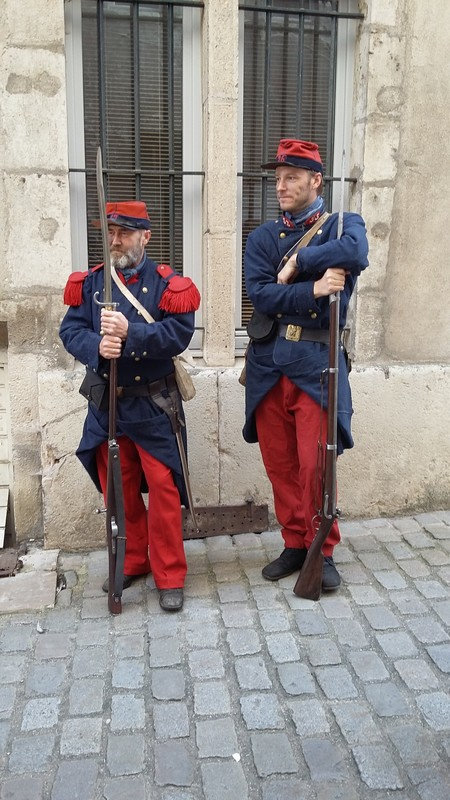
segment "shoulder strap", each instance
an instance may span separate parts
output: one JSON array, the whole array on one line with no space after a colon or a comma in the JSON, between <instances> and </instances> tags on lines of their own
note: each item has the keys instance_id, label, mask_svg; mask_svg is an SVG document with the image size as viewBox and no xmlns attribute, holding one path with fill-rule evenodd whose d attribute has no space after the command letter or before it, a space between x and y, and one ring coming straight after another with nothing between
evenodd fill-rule
<instances>
[{"instance_id":1,"label":"shoulder strap","mask_svg":"<svg viewBox=\"0 0 450 800\"><path fill-rule=\"evenodd\" d=\"M324 212L314 224L303 236L285 255L281 261L276 271L279 272L292 255L296 254L301 248L307 246L313 237L330 216L329 212Z\"/></svg>"}]
</instances>

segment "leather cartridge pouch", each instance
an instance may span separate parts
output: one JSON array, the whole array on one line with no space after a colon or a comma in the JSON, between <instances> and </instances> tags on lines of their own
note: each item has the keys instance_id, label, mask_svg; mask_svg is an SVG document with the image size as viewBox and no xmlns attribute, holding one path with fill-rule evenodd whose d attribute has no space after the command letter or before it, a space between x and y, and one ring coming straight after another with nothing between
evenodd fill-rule
<instances>
[{"instance_id":1,"label":"leather cartridge pouch","mask_svg":"<svg viewBox=\"0 0 450 800\"><path fill-rule=\"evenodd\" d=\"M109 385L108 381L89 368L86 368L86 374L79 388L79 393L95 406L99 411L107 411L109 403Z\"/></svg>"}]
</instances>

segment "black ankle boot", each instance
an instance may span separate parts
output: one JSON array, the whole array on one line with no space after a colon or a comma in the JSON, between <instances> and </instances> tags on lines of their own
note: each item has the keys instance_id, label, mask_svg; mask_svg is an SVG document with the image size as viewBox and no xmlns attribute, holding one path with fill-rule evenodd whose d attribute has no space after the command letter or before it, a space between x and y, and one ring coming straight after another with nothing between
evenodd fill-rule
<instances>
[{"instance_id":1,"label":"black ankle boot","mask_svg":"<svg viewBox=\"0 0 450 800\"><path fill-rule=\"evenodd\" d=\"M270 581L274 581L288 576L302 568L307 554L307 548L285 548L279 557L263 568L262 573L263 577Z\"/></svg>"}]
</instances>

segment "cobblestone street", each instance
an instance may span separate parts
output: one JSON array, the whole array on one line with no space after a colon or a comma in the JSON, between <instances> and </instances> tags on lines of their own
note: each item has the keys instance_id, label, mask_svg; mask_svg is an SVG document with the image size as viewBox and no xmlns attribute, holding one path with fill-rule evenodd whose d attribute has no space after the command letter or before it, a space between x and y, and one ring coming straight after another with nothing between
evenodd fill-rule
<instances>
[{"instance_id":1,"label":"cobblestone street","mask_svg":"<svg viewBox=\"0 0 450 800\"><path fill-rule=\"evenodd\" d=\"M58 594L56 608L41 612L0 616L0 712L1 800L386 800L449 800L450 700L448 691L450 596L450 512L438 512L416 516L340 523L344 540L334 553L344 583L340 591L315 603L297 598L292 591L296 574L275 584L263 580L260 569L283 550L279 531L185 542L189 567L183 612L173 615L162 612L152 579L140 580L123 594L123 614L112 618L101 585L107 573L106 553L59 554L58 570L66 575L67 588Z\"/></svg>"}]
</instances>

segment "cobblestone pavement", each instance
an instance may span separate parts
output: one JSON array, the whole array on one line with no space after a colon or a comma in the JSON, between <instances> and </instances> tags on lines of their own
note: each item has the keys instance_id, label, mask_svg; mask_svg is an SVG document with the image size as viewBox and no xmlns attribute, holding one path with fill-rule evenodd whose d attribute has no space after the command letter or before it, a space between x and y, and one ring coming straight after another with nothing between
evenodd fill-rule
<instances>
[{"instance_id":1,"label":"cobblestone pavement","mask_svg":"<svg viewBox=\"0 0 450 800\"><path fill-rule=\"evenodd\" d=\"M0 728L1 800L292 800L450 800L450 699L448 694L450 594L450 511L409 517L342 523L343 542L335 552L344 583L342 590L315 603L297 598L292 591L296 575L275 584L263 580L260 569L282 549L278 531L186 542L189 567L184 611L173 615L161 612L152 579L140 580L124 593L123 614L111 618L101 586L106 573L106 553L60 554L60 570L65 572L68 588L58 594L56 607L42 613L0 616Z\"/></svg>"}]
</instances>

